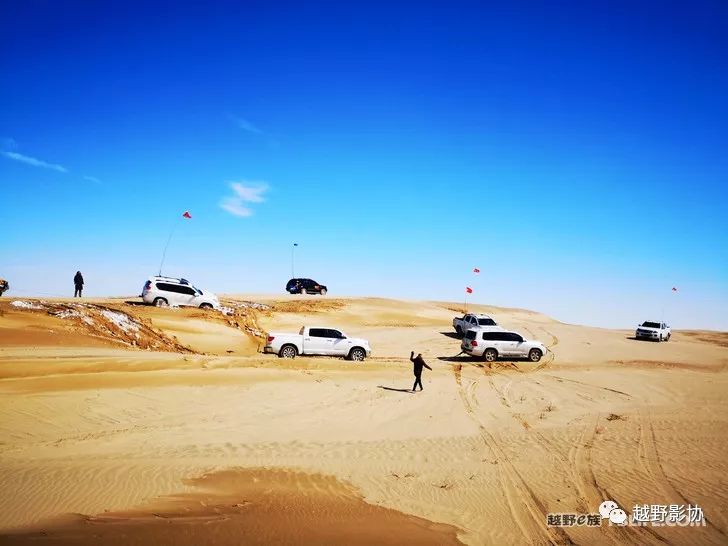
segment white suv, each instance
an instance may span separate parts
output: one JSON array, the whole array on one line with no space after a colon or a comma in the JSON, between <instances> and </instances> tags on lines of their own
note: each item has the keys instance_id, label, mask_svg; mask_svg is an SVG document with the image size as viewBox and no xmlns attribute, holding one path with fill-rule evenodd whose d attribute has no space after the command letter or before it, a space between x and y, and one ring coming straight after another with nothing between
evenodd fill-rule
<instances>
[{"instance_id":1,"label":"white suv","mask_svg":"<svg viewBox=\"0 0 728 546\"><path fill-rule=\"evenodd\" d=\"M646 321L639 325L635 332L635 339L645 339L654 340L659 342L664 341L669 341L671 334L671 328L663 322Z\"/></svg>"},{"instance_id":2,"label":"white suv","mask_svg":"<svg viewBox=\"0 0 728 546\"><path fill-rule=\"evenodd\" d=\"M541 341L525 340L519 333L507 331L480 330L468 330L465 335L461 344L461 350L474 357L483 357L487 362L492 362L501 357L516 357L527 358L533 362L537 362L549 351Z\"/></svg>"},{"instance_id":3,"label":"white suv","mask_svg":"<svg viewBox=\"0 0 728 546\"><path fill-rule=\"evenodd\" d=\"M141 296L145 303L154 305L160 307L171 305L172 306L189 306L203 308L219 308L220 306L217 296L213 293L200 290L195 287L186 279L156 276L150 278L144 285Z\"/></svg>"}]
</instances>

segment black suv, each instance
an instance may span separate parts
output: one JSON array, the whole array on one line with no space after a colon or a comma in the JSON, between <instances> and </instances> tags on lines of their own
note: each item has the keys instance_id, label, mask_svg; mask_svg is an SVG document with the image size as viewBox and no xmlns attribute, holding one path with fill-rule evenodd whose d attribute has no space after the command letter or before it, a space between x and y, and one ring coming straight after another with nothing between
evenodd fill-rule
<instances>
[{"instance_id":1,"label":"black suv","mask_svg":"<svg viewBox=\"0 0 728 546\"><path fill-rule=\"evenodd\" d=\"M288 281L285 290L291 294L299 294L301 293L326 295L327 291L327 287L318 283L312 279L302 278L296 278Z\"/></svg>"}]
</instances>

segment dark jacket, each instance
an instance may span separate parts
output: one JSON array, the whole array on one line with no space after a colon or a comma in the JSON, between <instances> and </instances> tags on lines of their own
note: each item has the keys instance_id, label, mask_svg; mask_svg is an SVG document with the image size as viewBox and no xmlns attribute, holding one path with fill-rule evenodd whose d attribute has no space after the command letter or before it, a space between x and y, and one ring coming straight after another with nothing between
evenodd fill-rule
<instances>
[{"instance_id":1,"label":"dark jacket","mask_svg":"<svg viewBox=\"0 0 728 546\"><path fill-rule=\"evenodd\" d=\"M422 373L424 367L430 370L433 370L425 362L421 355L414 357L414 353L411 353L410 359L413 363L414 367L413 371L415 376L420 376Z\"/></svg>"},{"instance_id":2,"label":"dark jacket","mask_svg":"<svg viewBox=\"0 0 728 546\"><path fill-rule=\"evenodd\" d=\"M84 281L83 277L81 273L77 273L74 277L74 285L78 287L82 287L84 285Z\"/></svg>"}]
</instances>

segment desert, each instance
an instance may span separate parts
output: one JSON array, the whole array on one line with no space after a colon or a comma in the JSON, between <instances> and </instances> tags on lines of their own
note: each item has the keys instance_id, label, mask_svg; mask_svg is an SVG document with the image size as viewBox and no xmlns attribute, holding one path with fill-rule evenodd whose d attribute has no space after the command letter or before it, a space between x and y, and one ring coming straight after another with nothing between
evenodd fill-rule
<instances>
[{"instance_id":1,"label":"desert","mask_svg":"<svg viewBox=\"0 0 728 546\"><path fill-rule=\"evenodd\" d=\"M226 311L151 307L129 298L41 299L1 298L0 318L0 541L11 544L148 544L379 543L456 544L622 544L725 544L728 523L726 476L728 334L709 331L676 331L669 343L636 341L633 332L571 325L530 310L471 305L468 309L496 316L503 325L545 342L550 352L539 362L501 359L492 363L464 356L450 322L464 304L430 301L247 294L222 297ZM370 340L374 354L362 363L327 357L280 358L259 353L269 330L298 330L302 324L333 325ZM627 509L646 504L699 506L704 514L703 526L548 526L548 514L594 514L605 499ZM411 350L419 351L433 370L424 374L424 392L412 393Z\"/></svg>"}]
</instances>

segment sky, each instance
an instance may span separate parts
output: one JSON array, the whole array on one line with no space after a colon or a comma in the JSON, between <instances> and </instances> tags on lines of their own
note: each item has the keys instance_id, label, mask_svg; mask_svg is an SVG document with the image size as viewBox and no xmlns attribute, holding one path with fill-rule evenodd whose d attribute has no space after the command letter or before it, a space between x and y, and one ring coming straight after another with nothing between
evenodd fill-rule
<instances>
[{"instance_id":1,"label":"sky","mask_svg":"<svg viewBox=\"0 0 728 546\"><path fill-rule=\"evenodd\" d=\"M292 272L328 285L329 294L464 301L466 285L474 289L469 301L538 310L566 322L627 329L644 320L665 319L677 328L728 329L728 31L728 5L724 1L664 2L230 2L29 2L0 1L0 276L11 283L10 297L72 295L74 272L83 271L88 296L138 295L146 279L158 272L164 246L172 232L163 273L188 278L199 287L221 293L281 293Z\"/></svg>"}]
</instances>

